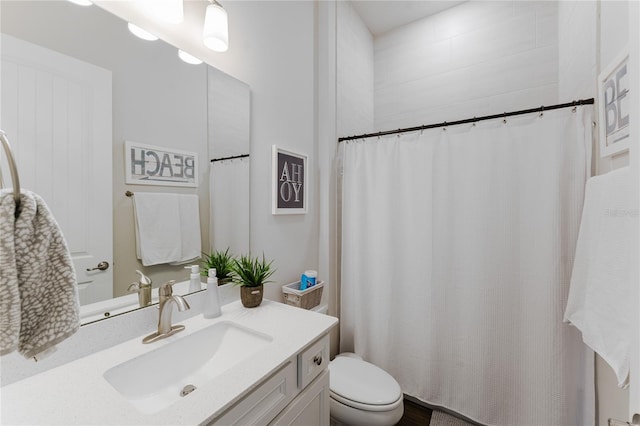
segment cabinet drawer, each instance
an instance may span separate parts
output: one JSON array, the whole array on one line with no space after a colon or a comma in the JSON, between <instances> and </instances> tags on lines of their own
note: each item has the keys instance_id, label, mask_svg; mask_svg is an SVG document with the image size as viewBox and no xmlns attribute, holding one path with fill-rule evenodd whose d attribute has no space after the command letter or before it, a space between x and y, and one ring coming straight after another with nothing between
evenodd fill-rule
<instances>
[{"instance_id":1,"label":"cabinet drawer","mask_svg":"<svg viewBox=\"0 0 640 426\"><path fill-rule=\"evenodd\" d=\"M298 387L301 389L305 388L319 374L328 366L330 354L329 349L330 342L328 333L326 334L308 348L298 355Z\"/></svg>"},{"instance_id":2,"label":"cabinet drawer","mask_svg":"<svg viewBox=\"0 0 640 426\"><path fill-rule=\"evenodd\" d=\"M270 378L261 384L254 390L237 404L226 411L223 415L218 417L210 424L231 425L237 425L241 426L250 425L266 425L293 399L298 392L296 388L296 367L295 362L289 361L287 365L277 372Z\"/></svg>"}]
</instances>

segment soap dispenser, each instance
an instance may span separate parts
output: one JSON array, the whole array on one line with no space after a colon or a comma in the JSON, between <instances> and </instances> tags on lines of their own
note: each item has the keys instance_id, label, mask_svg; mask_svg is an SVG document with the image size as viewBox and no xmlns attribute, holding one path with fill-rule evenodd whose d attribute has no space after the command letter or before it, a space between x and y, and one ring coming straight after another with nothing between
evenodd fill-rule
<instances>
[{"instance_id":1,"label":"soap dispenser","mask_svg":"<svg viewBox=\"0 0 640 426\"><path fill-rule=\"evenodd\" d=\"M200 271L198 265L193 265L189 266L186 266L185 269L191 269L189 288L188 292L191 293L201 290Z\"/></svg>"},{"instance_id":2,"label":"soap dispenser","mask_svg":"<svg viewBox=\"0 0 640 426\"><path fill-rule=\"evenodd\" d=\"M205 299L203 313L204 318L215 318L221 316L221 311L219 295L218 290L218 285L215 267L208 270L207 288L205 294Z\"/></svg>"}]
</instances>

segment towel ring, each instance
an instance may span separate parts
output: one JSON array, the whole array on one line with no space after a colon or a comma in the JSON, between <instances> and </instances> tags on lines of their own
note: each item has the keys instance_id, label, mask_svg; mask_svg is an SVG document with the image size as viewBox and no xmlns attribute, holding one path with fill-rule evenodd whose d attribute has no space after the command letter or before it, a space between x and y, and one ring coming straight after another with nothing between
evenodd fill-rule
<instances>
[{"instance_id":1,"label":"towel ring","mask_svg":"<svg viewBox=\"0 0 640 426\"><path fill-rule=\"evenodd\" d=\"M19 217L21 209L21 202L20 189L19 176L17 168L6 133L2 130L0 130L0 139L1 143L6 155L8 164L10 170L13 187L14 198L16 206L14 215L16 219ZM5 186L0 177L0 186Z\"/></svg>"}]
</instances>

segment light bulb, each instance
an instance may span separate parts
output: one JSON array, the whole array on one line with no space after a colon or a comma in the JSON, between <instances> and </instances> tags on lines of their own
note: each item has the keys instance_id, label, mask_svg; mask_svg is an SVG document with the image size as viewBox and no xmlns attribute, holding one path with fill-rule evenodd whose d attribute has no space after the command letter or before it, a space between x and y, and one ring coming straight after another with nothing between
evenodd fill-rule
<instances>
[{"instance_id":1,"label":"light bulb","mask_svg":"<svg viewBox=\"0 0 640 426\"><path fill-rule=\"evenodd\" d=\"M135 25L131 23L128 23L128 27L129 31L138 37L145 40L152 41L158 40L158 37Z\"/></svg>"},{"instance_id":2,"label":"light bulb","mask_svg":"<svg viewBox=\"0 0 640 426\"><path fill-rule=\"evenodd\" d=\"M228 18L226 10L221 5L215 2L207 6L203 31L203 43L210 49L219 52L225 52L228 48Z\"/></svg>"},{"instance_id":3,"label":"light bulb","mask_svg":"<svg viewBox=\"0 0 640 426\"><path fill-rule=\"evenodd\" d=\"M202 60L199 59L184 51L180 49L178 49L178 55L180 59L187 63L195 65L201 64Z\"/></svg>"}]
</instances>

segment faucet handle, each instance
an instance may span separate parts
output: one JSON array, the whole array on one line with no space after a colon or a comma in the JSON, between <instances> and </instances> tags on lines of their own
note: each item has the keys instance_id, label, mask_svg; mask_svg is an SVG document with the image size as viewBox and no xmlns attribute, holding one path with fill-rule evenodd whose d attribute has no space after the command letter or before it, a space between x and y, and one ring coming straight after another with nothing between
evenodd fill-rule
<instances>
[{"instance_id":1,"label":"faucet handle","mask_svg":"<svg viewBox=\"0 0 640 426\"><path fill-rule=\"evenodd\" d=\"M171 280L166 283L160 286L159 289L159 296L162 297L168 297L172 295L173 291L172 287L176 282L175 280Z\"/></svg>"},{"instance_id":2,"label":"faucet handle","mask_svg":"<svg viewBox=\"0 0 640 426\"><path fill-rule=\"evenodd\" d=\"M150 285L152 284L152 280L147 276L140 271L136 269L136 273L139 274L139 284L142 285Z\"/></svg>"}]
</instances>

